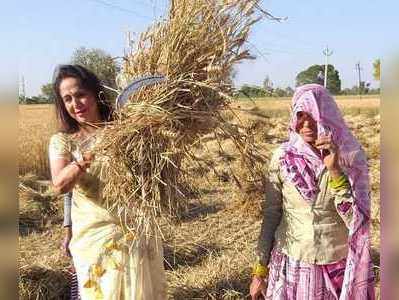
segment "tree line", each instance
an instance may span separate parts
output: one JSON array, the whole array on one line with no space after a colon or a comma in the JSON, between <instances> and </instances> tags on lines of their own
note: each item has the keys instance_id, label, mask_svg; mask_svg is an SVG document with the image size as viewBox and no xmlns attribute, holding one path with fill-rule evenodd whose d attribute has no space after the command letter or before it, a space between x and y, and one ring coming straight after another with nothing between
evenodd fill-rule
<instances>
[{"instance_id":1,"label":"tree line","mask_svg":"<svg viewBox=\"0 0 399 300\"><path fill-rule=\"evenodd\" d=\"M357 85L355 85L351 88L341 89L341 80L338 72L333 65L329 64L327 68L327 88L333 95L353 95L380 94L380 88L372 88L370 83L362 81ZM289 86L285 88L278 87L274 87L272 82L269 76L266 76L262 86L250 85L243 85L237 92L236 97L291 97L295 90ZM296 86L313 83L324 84L324 78L325 66L315 64L297 74L296 79ZM373 63L373 76L375 80L380 81L380 59L376 59Z\"/></svg>"},{"instance_id":2,"label":"tree line","mask_svg":"<svg viewBox=\"0 0 399 300\"><path fill-rule=\"evenodd\" d=\"M84 47L80 47L74 51L69 63L74 64L79 64L86 67L97 75L104 85L116 89L115 77L120 70L120 66L117 61L104 51L100 49L88 49ZM250 85L245 84L236 91L235 96L239 98L248 97L252 98L263 97L291 97L294 93L294 88L289 86L284 88L280 87L275 87L269 76L265 76L262 86ZM327 68L327 87L330 92L335 95L340 95L379 94L380 88L372 89L369 82L361 81L360 85L356 85L351 88L341 89L341 80L338 72L333 65L329 64ZM324 84L324 78L325 66L315 64L297 74L296 79L296 86L311 83L315 83ZM37 104L54 103L56 97L51 83L41 86L41 92L38 96L26 97L20 94L19 99L19 104ZM373 63L373 76L375 80L380 81L380 59L376 59ZM111 91L106 91L109 100L115 98L115 93Z\"/></svg>"},{"instance_id":3,"label":"tree line","mask_svg":"<svg viewBox=\"0 0 399 300\"><path fill-rule=\"evenodd\" d=\"M84 66L96 74L103 84L114 89L116 89L115 77L120 70L120 66L116 60L111 55L100 49L93 48L89 49L84 47L80 47L74 51L68 64L78 64ZM55 95L52 83L48 83L41 87L41 92L38 96L26 97L19 95L19 104L39 104L54 103L55 99ZM105 90L105 93L109 100L116 97L115 92Z\"/></svg>"}]
</instances>

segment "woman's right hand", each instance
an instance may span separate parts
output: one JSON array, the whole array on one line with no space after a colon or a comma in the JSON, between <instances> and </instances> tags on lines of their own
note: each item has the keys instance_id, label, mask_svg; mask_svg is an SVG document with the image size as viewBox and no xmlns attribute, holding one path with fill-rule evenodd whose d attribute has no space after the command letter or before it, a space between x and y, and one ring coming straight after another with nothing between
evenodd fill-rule
<instances>
[{"instance_id":1,"label":"woman's right hand","mask_svg":"<svg viewBox=\"0 0 399 300\"><path fill-rule=\"evenodd\" d=\"M83 161L90 164L94 159L95 157L94 153L91 152L91 151L87 151L82 154Z\"/></svg>"},{"instance_id":2,"label":"woman's right hand","mask_svg":"<svg viewBox=\"0 0 399 300\"><path fill-rule=\"evenodd\" d=\"M265 278L260 277L255 275L254 277L253 275L252 281L250 286L250 290L251 300L259 300L264 298L264 295L266 295L267 288L267 284L266 283Z\"/></svg>"},{"instance_id":3,"label":"woman's right hand","mask_svg":"<svg viewBox=\"0 0 399 300\"><path fill-rule=\"evenodd\" d=\"M95 157L94 154L89 151L87 151L82 154L82 159L78 161L77 162L82 169L86 171L89 168Z\"/></svg>"},{"instance_id":4,"label":"woman's right hand","mask_svg":"<svg viewBox=\"0 0 399 300\"><path fill-rule=\"evenodd\" d=\"M87 160L83 159L84 160L79 160L75 162L77 163L80 170L84 172L89 168L91 164L91 160Z\"/></svg>"}]
</instances>

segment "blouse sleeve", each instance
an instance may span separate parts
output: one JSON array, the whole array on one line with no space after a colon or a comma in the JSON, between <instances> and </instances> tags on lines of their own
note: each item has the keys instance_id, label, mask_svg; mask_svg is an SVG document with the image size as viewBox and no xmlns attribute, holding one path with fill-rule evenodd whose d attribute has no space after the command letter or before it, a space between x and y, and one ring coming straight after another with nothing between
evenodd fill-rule
<instances>
[{"instance_id":1,"label":"blouse sleeve","mask_svg":"<svg viewBox=\"0 0 399 300\"><path fill-rule=\"evenodd\" d=\"M65 134L61 133L58 133L53 135L50 139L49 146L49 156L50 162L57 159L63 159L70 160L72 159L70 146L68 142L68 140Z\"/></svg>"},{"instance_id":2,"label":"blouse sleeve","mask_svg":"<svg viewBox=\"0 0 399 300\"><path fill-rule=\"evenodd\" d=\"M265 266L268 264L272 247L273 247L275 231L280 223L282 215L282 183L279 174L279 158L280 152L278 148L274 153L270 162L268 173L268 181L266 185L265 198L263 205L263 219L261 227L261 231L259 237L256 252L258 258L258 262Z\"/></svg>"},{"instance_id":3,"label":"blouse sleeve","mask_svg":"<svg viewBox=\"0 0 399 300\"><path fill-rule=\"evenodd\" d=\"M353 218L353 212L355 201L356 195L358 196L364 194L367 198L369 193L368 174L367 160L363 150L360 149L351 153L350 165L356 168L356 171L360 178L354 184L354 186L351 185L347 176L345 175L336 183L329 181L329 186L334 196L334 200L336 208L338 213L345 223L348 228L350 228Z\"/></svg>"}]
</instances>

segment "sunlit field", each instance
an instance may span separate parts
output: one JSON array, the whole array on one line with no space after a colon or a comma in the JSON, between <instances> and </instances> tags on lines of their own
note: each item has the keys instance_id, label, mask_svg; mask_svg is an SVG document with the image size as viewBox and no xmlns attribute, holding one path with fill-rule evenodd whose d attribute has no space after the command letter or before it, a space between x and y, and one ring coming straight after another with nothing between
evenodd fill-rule
<instances>
[{"instance_id":1,"label":"sunlit field","mask_svg":"<svg viewBox=\"0 0 399 300\"><path fill-rule=\"evenodd\" d=\"M224 154L215 146L216 142L211 139L206 143L214 160L216 172L210 170L205 179L201 176L193 179L200 192L190 197L190 208L180 223L167 225L165 248L165 266L167 271L169 299L248 299L252 263L254 259L254 251L261 224L261 215L259 195L252 194L250 190L245 198L238 192L230 171L239 169L238 156L226 142ZM70 260L62 255L60 248L63 236L62 221L62 197L54 198L46 196L45 192L49 184L48 147L49 138L57 129L52 105L31 105L19 107L19 150L18 154L20 183L19 193L20 217L19 223L20 263L20 278L19 283L20 299L68 299ZM339 97L337 101L344 114L344 118L366 150L370 171L372 210L372 253L377 275L379 275L380 213L380 100L374 96L361 99L357 97ZM247 99L234 102L235 111L245 127L249 129L262 152L269 158L273 149L286 139L290 100L284 99L273 100L259 99L252 101Z\"/></svg>"}]
</instances>

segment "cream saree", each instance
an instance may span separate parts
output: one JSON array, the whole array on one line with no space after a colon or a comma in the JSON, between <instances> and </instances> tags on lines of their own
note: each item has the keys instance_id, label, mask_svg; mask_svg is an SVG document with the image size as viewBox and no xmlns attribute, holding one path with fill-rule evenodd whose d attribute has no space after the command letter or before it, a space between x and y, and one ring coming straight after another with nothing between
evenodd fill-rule
<instances>
[{"instance_id":1,"label":"cream saree","mask_svg":"<svg viewBox=\"0 0 399 300\"><path fill-rule=\"evenodd\" d=\"M159 237L146 238L140 233L132 234L122 227L120 221L105 208L102 200L100 179L101 163L100 159L95 160L73 189L72 206L71 212L73 237L70 243L70 248L79 283L79 292L82 300L100 299L113 300L123 300L127 299L142 300L155 300L166 299L166 284L164 272L162 243ZM49 152L50 162L61 158L71 160L80 158L81 154L74 144L70 135L62 133L57 133L50 139Z\"/></svg>"}]
</instances>

